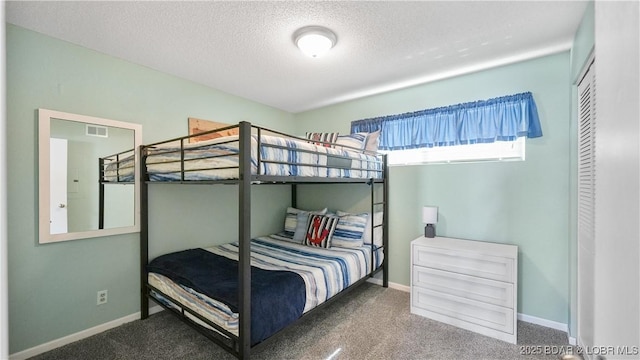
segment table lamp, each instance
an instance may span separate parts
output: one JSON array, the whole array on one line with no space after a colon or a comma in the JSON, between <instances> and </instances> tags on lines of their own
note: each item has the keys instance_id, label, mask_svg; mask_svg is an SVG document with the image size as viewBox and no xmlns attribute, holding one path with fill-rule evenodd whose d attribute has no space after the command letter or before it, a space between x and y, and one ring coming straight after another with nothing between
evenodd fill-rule
<instances>
[{"instance_id":1,"label":"table lamp","mask_svg":"<svg viewBox=\"0 0 640 360\"><path fill-rule=\"evenodd\" d=\"M424 206L422 211L422 215L423 223L425 223L425 238L435 238L435 223L437 223L438 217L438 208L430 206Z\"/></svg>"}]
</instances>

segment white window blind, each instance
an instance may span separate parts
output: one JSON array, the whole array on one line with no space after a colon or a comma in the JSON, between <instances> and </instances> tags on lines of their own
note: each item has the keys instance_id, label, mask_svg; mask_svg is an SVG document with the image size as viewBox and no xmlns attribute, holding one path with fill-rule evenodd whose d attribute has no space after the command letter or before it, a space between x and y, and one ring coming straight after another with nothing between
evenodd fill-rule
<instances>
[{"instance_id":1,"label":"white window blind","mask_svg":"<svg viewBox=\"0 0 640 360\"><path fill-rule=\"evenodd\" d=\"M491 143L485 143L437 147L387 151L380 151L388 154L388 162L390 166L405 165L435 164L495 161L521 161L525 160L525 137L520 137L513 141L498 141Z\"/></svg>"}]
</instances>

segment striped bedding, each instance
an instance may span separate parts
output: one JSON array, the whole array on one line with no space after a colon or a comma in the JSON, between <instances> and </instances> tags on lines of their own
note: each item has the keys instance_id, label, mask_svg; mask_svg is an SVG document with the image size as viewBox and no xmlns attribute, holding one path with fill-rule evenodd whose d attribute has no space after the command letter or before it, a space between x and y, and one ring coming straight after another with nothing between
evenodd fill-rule
<instances>
[{"instance_id":1,"label":"striped bedding","mask_svg":"<svg viewBox=\"0 0 640 360\"><path fill-rule=\"evenodd\" d=\"M253 239L251 249L251 265L266 270L287 270L299 274L305 282L306 298L304 313L323 303L338 293L366 276L371 270L371 246L367 245L359 248L339 248L321 249L293 243L287 236L282 233ZM153 287L207 319L238 336L238 315L232 311L224 304L186 287L175 283L163 276L155 273L149 273L148 282ZM215 254L236 260L238 256L238 246L237 242L204 249ZM375 251L374 267L378 269L383 259L382 248ZM169 300L156 293L156 298L168 305L173 305Z\"/></svg>"},{"instance_id":2,"label":"striped bedding","mask_svg":"<svg viewBox=\"0 0 640 360\"><path fill-rule=\"evenodd\" d=\"M376 156L340 148L330 148L294 139L268 135L260 135L260 174L274 176L324 177L337 178L381 178L382 165ZM229 136L198 143L185 145L185 180L221 180L238 178L238 136ZM179 147L162 146L150 149L146 163L150 181L165 181L180 180L180 156ZM252 135L252 174L257 174L258 162L257 157L258 135ZM174 149L176 152L166 152Z\"/></svg>"},{"instance_id":3,"label":"striped bedding","mask_svg":"<svg viewBox=\"0 0 640 360\"><path fill-rule=\"evenodd\" d=\"M130 182L134 180L133 174L135 170L134 165L134 157L135 156L131 155L118 162L111 162L107 164L104 168L102 173L103 181L108 182Z\"/></svg>"}]
</instances>

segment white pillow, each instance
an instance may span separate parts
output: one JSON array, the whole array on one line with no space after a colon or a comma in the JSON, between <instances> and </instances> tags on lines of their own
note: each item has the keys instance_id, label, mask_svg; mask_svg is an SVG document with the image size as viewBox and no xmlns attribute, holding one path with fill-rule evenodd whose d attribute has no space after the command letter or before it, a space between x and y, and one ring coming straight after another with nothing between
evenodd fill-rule
<instances>
[{"instance_id":1,"label":"white pillow","mask_svg":"<svg viewBox=\"0 0 640 360\"><path fill-rule=\"evenodd\" d=\"M376 131L368 134L365 145L365 150L369 151L376 152L378 151L379 143L379 138L381 130Z\"/></svg>"}]
</instances>

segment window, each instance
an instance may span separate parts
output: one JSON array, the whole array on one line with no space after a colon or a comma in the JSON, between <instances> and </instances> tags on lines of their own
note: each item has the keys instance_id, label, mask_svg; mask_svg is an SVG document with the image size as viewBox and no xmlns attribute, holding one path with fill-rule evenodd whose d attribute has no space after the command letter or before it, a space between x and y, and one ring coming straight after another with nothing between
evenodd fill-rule
<instances>
[{"instance_id":1,"label":"window","mask_svg":"<svg viewBox=\"0 0 640 360\"><path fill-rule=\"evenodd\" d=\"M390 165L407 165L437 163L519 160L525 160L525 138L542 137L542 132L536 106L532 92L526 92L485 100L481 100L437 108L427 109L414 112L353 121L351 125L351 133L380 131L379 151L389 153L388 161Z\"/></svg>"},{"instance_id":2,"label":"window","mask_svg":"<svg viewBox=\"0 0 640 360\"><path fill-rule=\"evenodd\" d=\"M491 143L482 143L462 145L412 149L404 150L380 151L388 154L388 165L393 166L431 164L456 163L491 161L521 161L525 160L525 137L520 137L513 141L498 141Z\"/></svg>"}]
</instances>

